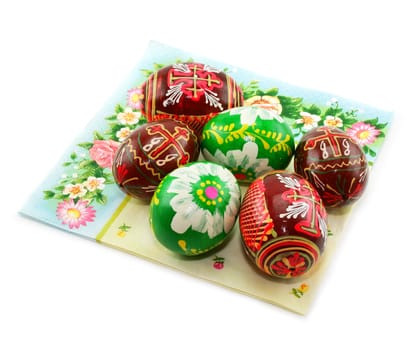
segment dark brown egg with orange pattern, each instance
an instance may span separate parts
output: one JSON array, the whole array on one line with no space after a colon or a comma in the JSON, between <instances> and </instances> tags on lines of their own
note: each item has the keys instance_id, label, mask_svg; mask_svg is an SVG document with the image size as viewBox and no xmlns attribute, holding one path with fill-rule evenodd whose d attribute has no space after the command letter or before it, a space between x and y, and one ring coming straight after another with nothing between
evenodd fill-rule
<instances>
[{"instance_id":1,"label":"dark brown egg with orange pattern","mask_svg":"<svg viewBox=\"0 0 408 350\"><path fill-rule=\"evenodd\" d=\"M123 192L133 197L148 201L150 200L157 186L165 176L173 170L190 162L197 160L199 153L199 144L197 138L190 128L183 123L172 119L167 119L154 122L149 122L135 129L119 148L115 156L112 168L114 178L116 183Z\"/></svg>"},{"instance_id":2,"label":"dark brown egg with orange pattern","mask_svg":"<svg viewBox=\"0 0 408 350\"><path fill-rule=\"evenodd\" d=\"M295 172L303 176L310 181L320 194L324 203L327 208L340 207L352 204L360 198L364 191L367 184L369 171L366 156L361 148L350 136L340 129L323 126L312 129L303 136L298 145L295 152L294 165Z\"/></svg>"}]
</instances>

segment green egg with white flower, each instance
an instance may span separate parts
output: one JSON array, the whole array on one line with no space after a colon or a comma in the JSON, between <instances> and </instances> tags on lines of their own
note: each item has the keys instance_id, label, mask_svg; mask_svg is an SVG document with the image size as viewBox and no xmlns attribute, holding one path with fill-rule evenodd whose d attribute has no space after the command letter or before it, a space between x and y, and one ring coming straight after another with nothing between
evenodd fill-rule
<instances>
[{"instance_id":1,"label":"green egg with white flower","mask_svg":"<svg viewBox=\"0 0 408 350\"><path fill-rule=\"evenodd\" d=\"M159 243L172 252L188 256L194 256L209 252L224 243L231 234L239 213L241 198L240 188L236 179L228 169L218 164L204 161L190 163L171 172L163 179L153 195L150 205L150 224L154 235Z\"/></svg>"},{"instance_id":2,"label":"green egg with white flower","mask_svg":"<svg viewBox=\"0 0 408 350\"><path fill-rule=\"evenodd\" d=\"M229 169L240 183L245 184L250 183L261 175L269 171L286 169L292 159L295 148L295 143L292 131L278 111L258 106L245 106L227 110L219 114L208 122L204 127L202 135L201 146L202 153L205 159L222 165Z\"/></svg>"}]
</instances>

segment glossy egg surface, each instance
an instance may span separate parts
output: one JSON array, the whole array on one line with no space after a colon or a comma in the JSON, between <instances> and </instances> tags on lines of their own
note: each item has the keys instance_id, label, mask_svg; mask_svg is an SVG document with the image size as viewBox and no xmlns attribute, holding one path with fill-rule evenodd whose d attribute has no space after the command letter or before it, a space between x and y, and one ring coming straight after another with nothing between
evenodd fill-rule
<instances>
[{"instance_id":1,"label":"glossy egg surface","mask_svg":"<svg viewBox=\"0 0 408 350\"><path fill-rule=\"evenodd\" d=\"M223 111L243 104L243 97L241 89L234 79L219 69L203 63L186 62L184 63L178 63L164 67L152 74L141 86L144 95L143 99L141 112L147 117L147 120L152 121L170 117L185 122L199 135L205 123L218 113Z\"/></svg>"},{"instance_id":2,"label":"glossy egg surface","mask_svg":"<svg viewBox=\"0 0 408 350\"><path fill-rule=\"evenodd\" d=\"M150 200L157 186L164 177L173 170L179 167L197 159L199 154L199 146L197 138L190 128L181 122L170 119L153 122L149 122L135 129L125 141L120 146L115 156L112 168L113 174L115 181L122 191L133 197L145 200Z\"/></svg>"},{"instance_id":3,"label":"glossy egg surface","mask_svg":"<svg viewBox=\"0 0 408 350\"><path fill-rule=\"evenodd\" d=\"M360 146L348 135L340 129L323 126L312 129L303 136L298 145L295 152L294 165L295 172L308 179L314 186L322 197L323 202L327 208L338 207L342 207L353 203L359 199L363 193L367 185L369 169L366 157Z\"/></svg>"},{"instance_id":4,"label":"glossy egg surface","mask_svg":"<svg viewBox=\"0 0 408 350\"><path fill-rule=\"evenodd\" d=\"M207 160L216 162L228 168L241 183L249 183L259 176L268 171L285 169L291 161L295 149L293 133L285 121L276 111L256 106L247 106L234 108L221 113L209 121L204 127L201 142L201 147L203 155Z\"/></svg>"},{"instance_id":5,"label":"glossy egg surface","mask_svg":"<svg viewBox=\"0 0 408 350\"><path fill-rule=\"evenodd\" d=\"M309 182L297 174L281 171L276 171L264 175L258 178L249 186L242 203L239 221L242 243L249 259L262 272L270 276L282 279L287 279L301 276L310 270L319 260L325 248L327 236L327 213L318 193Z\"/></svg>"},{"instance_id":6,"label":"glossy egg surface","mask_svg":"<svg viewBox=\"0 0 408 350\"><path fill-rule=\"evenodd\" d=\"M203 161L190 163L173 171L165 177L157 189L151 201L150 212L150 220L152 231L159 242L170 251L183 255L191 256L206 253L223 243L229 236L238 216L240 205L240 188L236 180L229 170L217 164Z\"/></svg>"}]
</instances>

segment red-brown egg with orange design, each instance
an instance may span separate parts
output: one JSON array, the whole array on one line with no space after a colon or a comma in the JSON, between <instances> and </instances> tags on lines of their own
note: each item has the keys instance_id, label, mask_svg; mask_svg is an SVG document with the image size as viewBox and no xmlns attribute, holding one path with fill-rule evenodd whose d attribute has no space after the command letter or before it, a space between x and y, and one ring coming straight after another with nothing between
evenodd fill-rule
<instances>
[{"instance_id":1,"label":"red-brown egg with orange design","mask_svg":"<svg viewBox=\"0 0 408 350\"><path fill-rule=\"evenodd\" d=\"M179 120L185 123L200 137L203 128L207 121L222 111L243 105L243 95L240 87L231 76L220 69L207 64L194 62L182 62L166 66L151 74L145 82L140 87L141 97L141 112L150 122L168 118Z\"/></svg>"},{"instance_id":2,"label":"red-brown egg with orange design","mask_svg":"<svg viewBox=\"0 0 408 350\"><path fill-rule=\"evenodd\" d=\"M199 155L199 143L197 138L191 129L186 125L180 121L168 119L157 121L144 124L133 131L123 142L117 151L113 162L112 169L114 180L121 190L126 194L145 201L149 201L157 187L164 177L173 170L190 162L197 160Z\"/></svg>"},{"instance_id":3,"label":"red-brown egg with orange design","mask_svg":"<svg viewBox=\"0 0 408 350\"><path fill-rule=\"evenodd\" d=\"M321 126L308 131L301 139L295 151L294 164L295 172L308 179L318 191L326 208L338 208L350 205L356 202L362 195L367 185L369 168L365 154L362 149L352 137L342 130L338 128L326 126Z\"/></svg>"},{"instance_id":4,"label":"red-brown egg with orange design","mask_svg":"<svg viewBox=\"0 0 408 350\"><path fill-rule=\"evenodd\" d=\"M249 186L242 202L239 221L242 243L248 259L264 274L270 277L281 280L293 279L311 273L318 263L325 249L328 231L328 219L326 210L316 189L305 179L297 174L286 171L273 171L259 177Z\"/></svg>"}]
</instances>

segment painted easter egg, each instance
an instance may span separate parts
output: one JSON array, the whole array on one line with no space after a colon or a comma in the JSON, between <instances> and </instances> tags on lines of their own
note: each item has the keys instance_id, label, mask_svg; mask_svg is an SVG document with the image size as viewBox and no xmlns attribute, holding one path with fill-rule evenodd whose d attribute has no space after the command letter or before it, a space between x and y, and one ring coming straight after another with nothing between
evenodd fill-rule
<instances>
[{"instance_id":1,"label":"painted easter egg","mask_svg":"<svg viewBox=\"0 0 408 350\"><path fill-rule=\"evenodd\" d=\"M366 186L368 179L368 165L366 157L360 146L348 135L340 129L321 126L311 130L304 135L296 148L294 160L294 167L295 171L309 180L315 187L321 196L324 204L327 208L334 207L340 207L351 204L360 198Z\"/></svg>"},{"instance_id":2,"label":"painted easter egg","mask_svg":"<svg viewBox=\"0 0 408 350\"><path fill-rule=\"evenodd\" d=\"M240 183L249 183L264 173L273 170L284 170L290 162L295 150L294 137L290 128L284 120L276 111L255 106L234 108L220 113L206 124L203 130L201 145L203 155L206 159L220 164L226 167L233 173Z\"/></svg>"},{"instance_id":3,"label":"painted easter egg","mask_svg":"<svg viewBox=\"0 0 408 350\"><path fill-rule=\"evenodd\" d=\"M125 141L120 146L115 156L112 168L114 179L121 190L132 197L146 200L150 200L157 186L164 177L173 170L179 167L197 159L199 154L199 144L197 138L190 128L181 122L174 120L168 119L154 122L149 122L135 129Z\"/></svg>"},{"instance_id":4,"label":"painted easter egg","mask_svg":"<svg viewBox=\"0 0 408 350\"><path fill-rule=\"evenodd\" d=\"M170 251L187 256L193 256L208 252L223 243L229 236L238 216L240 205L240 188L236 180L229 170L217 164L203 161L190 163L173 171L165 177L157 189L151 201L150 212L150 219L152 231L159 242Z\"/></svg>"},{"instance_id":5,"label":"painted easter egg","mask_svg":"<svg viewBox=\"0 0 408 350\"><path fill-rule=\"evenodd\" d=\"M152 121L170 117L185 122L199 136L204 125L207 121L218 113L223 111L243 104L243 97L241 89L235 80L221 70L206 64L189 62L187 63L178 63L164 67L152 74L142 85L143 96L141 112L146 116L147 120Z\"/></svg>"},{"instance_id":6,"label":"painted easter egg","mask_svg":"<svg viewBox=\"0 0 408 350\"><path fill-rule=\"evenodd\" d=\"M325 248L327 236L327 213L319 194L307 180L296 174L283 171L274 171L257 178L249 187L242 202L239 222L243 247L248 257L260 271L270 276L282 279L294 278L305 274L317 264Z\"/></svg>"}]
</instances>

